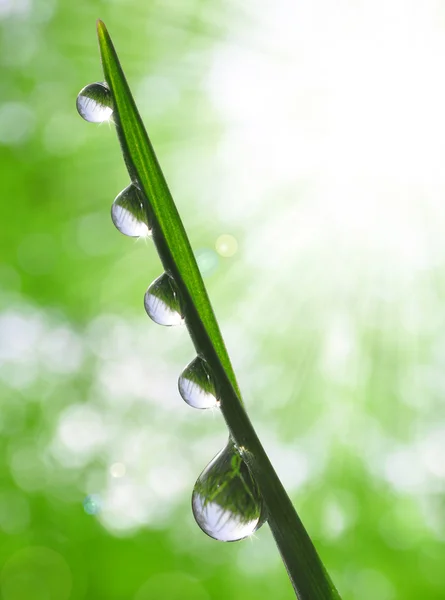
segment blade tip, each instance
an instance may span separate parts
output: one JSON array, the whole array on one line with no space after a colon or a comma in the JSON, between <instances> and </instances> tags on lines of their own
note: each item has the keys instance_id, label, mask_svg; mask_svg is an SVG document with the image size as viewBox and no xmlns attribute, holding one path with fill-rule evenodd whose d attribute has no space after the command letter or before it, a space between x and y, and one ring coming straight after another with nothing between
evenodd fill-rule
<instances>
[{"instance_id":1,"label":"blade tip","mask_svg":"<svg viewBox=\"0 0 445 600\"><path fill-rule=\"evenodd\" d=\"M97 31L98 35L102 35L106 32L106 28L104 23L101 19L97 19L96 24Z\"/></svg>"}]
</instances>

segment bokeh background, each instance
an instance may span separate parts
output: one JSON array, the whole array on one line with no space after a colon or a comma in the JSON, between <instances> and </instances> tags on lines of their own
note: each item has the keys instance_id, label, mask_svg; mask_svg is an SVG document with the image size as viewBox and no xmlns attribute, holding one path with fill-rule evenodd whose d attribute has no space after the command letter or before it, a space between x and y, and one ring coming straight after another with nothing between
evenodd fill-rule
<instances>
[{"instance_id":1,"label":"bokeh background","mask_svg":"<svg viewBox=\"0 0 445 600\"><path fill-rule=\"evenodd\" d=\"M220 414L187 408L177 393L177 376L194 354L185 328L161 328L145 316L142 297L148 284L161 273L160 262L150 241L125 238L114 229L108 213L112 200L129 183L112 125L85 124L74 110L77 92L89 82L102 80L94 23L101 17L109 28L196 253L253 422L344 600L444 600L445 588L445 6L434 0L247 1L161 0L0 0L0 597L4 600L290 599L294 596L267 526L247 541L223 545L206 537L194 523L189 501L195 478L226 441L227 433Z\"/></svg>"}]
</instances>

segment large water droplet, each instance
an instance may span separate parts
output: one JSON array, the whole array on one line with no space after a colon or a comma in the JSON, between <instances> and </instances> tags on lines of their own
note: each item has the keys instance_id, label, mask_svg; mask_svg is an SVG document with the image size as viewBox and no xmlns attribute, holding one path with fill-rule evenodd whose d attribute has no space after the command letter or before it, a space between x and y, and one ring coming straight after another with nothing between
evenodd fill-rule
<instances>
[{"instance_id":1,"label":"large water droplet","mask_svg":"<svg viewBox=\"0 0 445 600\"><path fill-rule=\"evenodd\" d=\"M111 217L115 226L122 234L133 237L146 237L151 233L151 229L147 217L143 201L142 193L133 183L120 192L114 201L111 208Z\"/></svg>"},{"instance_id":2,"label":"large water droplet","mask_svg":"<svg viewBox=\"0 0 445 600\"><path fill-rule=\"evenodd\" d=\"M113 111L113 104L111 92L106 84L97 82L85 86L78 94L76 102L76 106L80 116L89 122L99 123L109 119Z\"/></svg>"},{"instance_id":3,"label":"large water droplet","mask_svg":"<svg viewBox=\"0 0 445 600\"><path fill-rule=\"evenodd\" d=\"M210 369L205 360L198 356L187 366L179 377L178 386L180 394L186 403L195 408L202 409L213 408L219 404L217 399L213 380Z\"/></svg>"},{"instance_id":4,"label":"large water droplet","mask_svg":"<svg viewBox=\"0 0 445 600\"><path fill-rule=\"evenodd\" d=\"M171 326L181 324L183 319L179 292L173 278L166 273L164 273L151 284L145 294L144 301L145 309L149 317L155 322L161 325Z\"/></svg>"},{"instance_id":5,"label":"large water droplet","mask_svg":"<svg viewBox=\"0 0 445 600\"><path fill-rule=\"evenodd\" d=\"M249 536L266 521L266 513L259 490L242 458L231 440L228 445L213 459L199 477L195 485L192 497L192 508L195 519L202 530L212 538L222 541L237 541Z\"/></svg>"}]
</instances>

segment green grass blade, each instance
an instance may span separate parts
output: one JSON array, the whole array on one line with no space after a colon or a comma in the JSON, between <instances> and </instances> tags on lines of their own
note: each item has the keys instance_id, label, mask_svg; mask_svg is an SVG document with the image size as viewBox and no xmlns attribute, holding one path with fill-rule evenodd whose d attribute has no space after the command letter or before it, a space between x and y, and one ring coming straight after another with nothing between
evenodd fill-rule
<instances>
[{"instance_id":1,"label":"green grass blade","mask_svg":"<svg viewBox=\"0 0 445 600\"><path fill-rule=\"evenodd\" d=\"M196 309L217 354L218 358L237 393L240 394L231 363L191 247L181 220L130 91L108 33L103 24L99 21L98 30L105 78L113 94L115 106L114 115L122 148L130 173L135 176L150 201L151 219L155 224L153 228L154 241L157 247L161 246L164 250L159 253L165 269L169 272L186 287L192 304Z\"/></svg>"},{"instance_id":2,"label":"green grass blade","mask_svg":"<svg viewBox=\"0 0 445 600\"><path fill-rule=\"evenodd\" d=\"M113 115L125 161L132 179L138 183L148 200L146 210L153 227L153 239L165 270L174 277L184 302L184 314L187 326L198 353L209 363L215 377L221 401L221 409L231 434L246 463L255 477L268 511L268 521L297 596L301 600L339 600L340 598L294 508L271 464L244 409L239 390L229 357L194 256L184 228L134 101L110 37L103 23L98 21L97 28L104 75L113 97L114 107Z\"/></svg>"}]
</instances>

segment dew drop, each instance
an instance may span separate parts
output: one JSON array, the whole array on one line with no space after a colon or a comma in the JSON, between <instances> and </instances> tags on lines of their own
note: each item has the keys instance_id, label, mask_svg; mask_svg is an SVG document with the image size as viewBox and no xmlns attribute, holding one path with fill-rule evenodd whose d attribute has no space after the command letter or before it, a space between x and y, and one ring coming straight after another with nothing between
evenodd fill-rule
<instances>
[{"instance_id":1,"label":"dew drop","mask_svg":"<svg viewBox=\"0 0 445 600\"><path fill-rule=\"evenodd\" d=\"M149 317L155 322L161 325L170 326L182 324L183 320L179 292L173 278L166 273L164 273L153 282L146 291L144 298L144 303L145 309Z\"/></svg>"},{"instance_id":2,"label":"dew drop","mask_svg":"<svg viewBox=\"0 0 445 600\"><path fill-rule=\"evenodd\" d=\"M113 110L111 93L106 83L101 83L97 82L85 86L79 93L77 97L76 104L78 112L82 118L89 122L98 123L104 122L111 117Z\"/></svg>"},{"instance_id":3,"label":"dew drop","mask_svg":"<svg viewBox=\"0 0 445 600\"><path fill-rule=\"evenodd\" d=\"M215 407L219 405L216 395L215 388L210 368L204 359L198 356L185 368L179 378L178 384L179 392L184 401L192 407L200 409L206 409Z\"/></svg>"},{"instance_id":4,"label":"dew drop","mask_svg":"<svg viewBox=\"0 0 445 600\"><path fill-rule=\"evenodd\" d=\"M241 456L230 439L228 444L209 464L200 475L194 487L192 498L192 508L195 519L202 530L211 537L220 541L237 541L247 537L254 533L266 520L266 513L259 490Z\"/></svg>"},{"instance_id":5,"label":"dew drop","mask_svg":"<svg viewBox=\"0 0 445 600\"><path fill-rule=\"evenodd\" d=\"M111 217L114 225L122 234L132 237L146 237L151 234L151 229L148 222L141 191L132 183L122 191L118 195L114 201L111 208Z\"/></svg>"}]
</instances>

